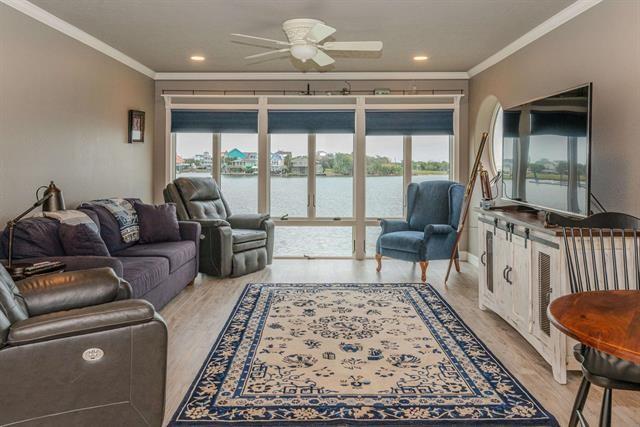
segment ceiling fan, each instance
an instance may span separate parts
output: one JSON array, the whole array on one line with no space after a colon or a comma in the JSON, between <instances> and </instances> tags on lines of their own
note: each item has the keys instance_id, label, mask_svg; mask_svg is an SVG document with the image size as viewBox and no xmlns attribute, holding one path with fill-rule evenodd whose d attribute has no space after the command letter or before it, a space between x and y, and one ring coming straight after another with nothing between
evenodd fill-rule
<instances>
[{"instance_id":1,"label":"ceiling fan","mask_svg":"<svg viewBox=\"0 0 640 427\"><path fill-rule=\"evenodd\" d=\"M279 53L288 52L295 58L303 62L311 60L321 67L328 66L336 61L323 51L360 51L377 52L382 50L383 45L381 41L321 42L336 32L335 28L330 27L320 20L301 18L285 21L282 25L283 30L287 36L288 42L237 33L231 34L233 36L264 41L287 47L245 57L246 60Z\"/></svg>"}]
</instances>

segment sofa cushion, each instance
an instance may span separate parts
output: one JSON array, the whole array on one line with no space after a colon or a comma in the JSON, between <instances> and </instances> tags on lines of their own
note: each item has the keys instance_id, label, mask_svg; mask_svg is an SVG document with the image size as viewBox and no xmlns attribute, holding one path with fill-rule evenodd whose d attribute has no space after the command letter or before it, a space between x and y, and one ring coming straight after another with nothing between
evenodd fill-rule
<instances>
[{"instance_id":1,"label":"sofa cushion","mask_svg":"<svg viewBox=\"0 0 640 427\"><path fill-rule=\"evenodd\" d=\"M134 207L138 216L140 237L140 243L144 244L164 242L175 242L181 240L180 233L175 204L171 203L158 205L158 206L140 203L136 203Z\"/></svg>"},{"instance_id":2,"label":"sofa cushion","mask_svg":"<svg viewBox=\"0 0 640 427\"><path fill-rule=\"evenodd\" d=\"M263 230L241 229L233 229L232 232L233 245L237 244L259 240L265 240L267 237L267 233Z\"/></svg>"},{"instance_id":3,"label":"sofa cushion","mask_svg":"<svg viewBox=\"0 0 640 427\"><path fill-rule=\"evenodd\" d=\"M100 229L100 223L99 218L96 212L91 209L79 207L77 210L84 213L97 225L98 229L98 232Z\"/></svg>"},{"instance_id":4,"label":"sofa cushion","mask_svg":"<svg viewBox=\"0 0 640 427\"><path fill-rule=\"evenodd\" d=\"M58 231L60 240L67 256L110 256L107 247L97 231L86 224L79 224L75 225L65 224L60 224Z\"/></svg>"},{"instance_id":5,"label":"sofa cushion","mask_svg":"<svg viewBox=\"0 0 640 427\"><path fill-rule=\"evenodd\" d=\"M26 218L17 223L14 229L13 259L46 257L53 256L64 256L65 252L60 241L58 234L59 222L50 218L37 217L33 218ZM2 258L8 258L8 228L2 234Z\"/></svg>"},{"instance_id":6,"label":"sofa cushion","mask_svg":"<svg viewBox=\"0 0 640 427\"><path fill-rule=\"evenodd\" d=\"M169 262L166 258L160 257L117 257L121 262L123 266L123 278L130 283L133 293L133 298L141 298L148 292L156 287L161 283L168 278L170 270L169 266Z\"/></svg>"},{"instance_id":7,"label":"sofa cushion","mask_svg":"<svg viewBox=\"0 0 640 427\"><path fill-rule=\"evenodd\" d=\"M418 253L423 248L424 240L424 232L412 231L399 231L385 234L380 237L380 244L382 248L384 248L401 251Z\"/></svg>"},{"instance_id":8,"label":"sofa cushion","mask_svg":"<svg viewBox=\"0 0 640 427\"><path fill-rule=\"evenodd\" d=\"M177 242L165 242L159 243L141 244L130 247L119 252L114 256L121 257L161 257L166 259L169 263L171 273L172 273L188 262L196 257L196 244L192 241L179 241Z\"/></svg>"}]
</instances>

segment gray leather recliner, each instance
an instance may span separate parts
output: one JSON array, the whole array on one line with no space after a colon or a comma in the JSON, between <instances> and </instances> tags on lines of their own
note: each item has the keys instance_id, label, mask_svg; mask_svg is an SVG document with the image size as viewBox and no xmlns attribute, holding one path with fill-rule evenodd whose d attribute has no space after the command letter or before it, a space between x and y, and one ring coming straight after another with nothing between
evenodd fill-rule
<instances>
[{"instance_id":1,"label":"gray leather recliner","mask_svg":"<svg viewBox=\"0 0 640 427\"><path fill-rule=\"evenodd\" d=\"M31 277L15 284L4 267L0 266L0 424L62 426L161 425L164 413L167 343L167 331L165 323L149 302L130 299L131 289L128 283L118 278L111 268L105 268Z\"/></svg>"},{"instance_id":2,"label":"gray leather recliner","mask_svg":"<svg viewBox=\"0 0 640 427\"><path fill-rule=\"evenodd\" d=\"M169 184L164 191L165 202L176 203L178 219L185 221L198 221L203 229L200 247L200 272L219 277L236 277L263 269L267 265L272 263L274 243L274 224L266 214L237 214L233 215L216 182L211 177L182 177Z\"/></svg>"}]
</instances>

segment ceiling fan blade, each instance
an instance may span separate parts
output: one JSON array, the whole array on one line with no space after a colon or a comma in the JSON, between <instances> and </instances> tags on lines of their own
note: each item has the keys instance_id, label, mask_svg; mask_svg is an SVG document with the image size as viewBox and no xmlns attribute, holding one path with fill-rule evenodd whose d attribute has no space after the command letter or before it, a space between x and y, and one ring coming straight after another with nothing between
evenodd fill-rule
<instances>
[{"instance_id":1,"label":"ceiling fan blade","mask_svg":"<svg viewBox=\"0 0 640 427\"><path fill-rule=\"evenodd\" d=\"M318 43L325 39L331 35L336 32L336 29L321 23L318 23L306 34L305 39L314 43Z\"/></svg>"},{"instance_id":2,"label":"ceiling fan blade","mask_svg":"<svg viewBox=\"0 0 640 427\"><path fill-rule=\"evenodd\" d=\"M290 46L290 43L271 39L260 37L242 34L236 33L232 33L231 35L236 37L240 37L258 40L265 41L273 43L280 45Z\"/></svg>"},{"instance_id":3,"label":"ceiling fan blade","mask_svg":"<svg viewBox=\"0 0 640 427\"><path fill-rule=\"evenodd\" d=\"M354 42L328 42L320 46L318 46L325 50L358 51L381 51L383 47L383 43L380 41L356 41Z\"/></svg>"},{"instance_id":4,"label":"ceiling fan blade","mask_svg":"<svg viewBox=\"0 0 640 427\"><path fill-rule=\"evenodd\" d=\"M270 51L252 55L246 57L243 59L251 59L273 54L291 51L290 50L289 48L282 48L284 49L274 50Z\"/></svg>"},{"instance_id":5,"label":"ceiling fan blade","mask_svg":"<svg viewBox=\"0 0 640 427\"><path fill-rule=\"evenodd\" d=\"M335 62L335 60L325 53L318 49L316 54L311 60L321 67L323 67L331 64Z\"/></svg>"}]
</instances>

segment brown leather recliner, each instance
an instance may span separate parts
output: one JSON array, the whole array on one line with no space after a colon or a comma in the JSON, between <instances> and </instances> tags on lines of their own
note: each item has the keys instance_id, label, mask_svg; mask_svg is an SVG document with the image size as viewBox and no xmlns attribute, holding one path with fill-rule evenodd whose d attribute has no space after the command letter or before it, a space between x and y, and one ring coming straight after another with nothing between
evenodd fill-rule
<instances>
[{"instance_id":1,"label":"brown leather recliner","mask_svg":"<svg viewBox=\"0 0 640 427\"><path fill-rule=\"evenodd\" d=\"M129 284L116 276L112 269L104 268L33 277L14 284L4 267L0 266L0 425L92 426L141 425L160 426L163 420L166 370L167 332L165 323L149 302L130 299L131 291Z\"/></svg>"},{"instance_id":2,"label":"brown leather recliner","mask_svg":"<svg viewBox=\"0 0 640 427\"><path fill-rule=\"evenodd\" d=\"M219 277L236 277L263 269L267 265L272 263L274 247L274 223L267 214L233 214L216 182L211 177L181 177L166 186L164 193L165 201L175 203L178 219L182 221L197 221L203 229L200 244L200 272Z\"/></svg>"}]
</instances>

